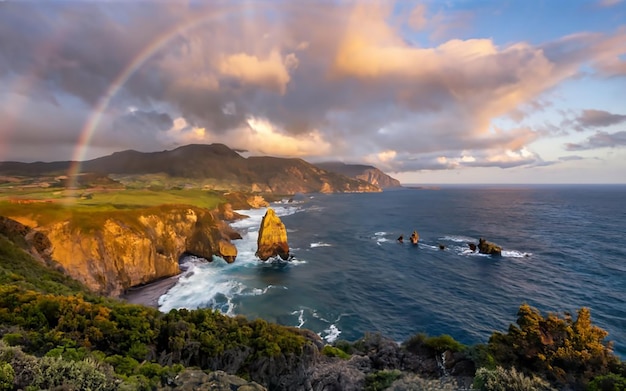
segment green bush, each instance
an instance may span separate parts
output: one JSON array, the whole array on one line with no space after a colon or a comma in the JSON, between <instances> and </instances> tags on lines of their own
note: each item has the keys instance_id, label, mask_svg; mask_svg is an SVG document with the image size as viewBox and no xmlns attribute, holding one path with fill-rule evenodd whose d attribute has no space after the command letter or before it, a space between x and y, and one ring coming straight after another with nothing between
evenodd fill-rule
<instances>
[{"instance_id":1,"label":"green bush","mask_svg":"<svg viewBox=\"0 0 626 391\"><path fill-rule=\"evenodd\" d=\"M0 391L9 391L14 389L14 380L15 374L14 370L10 364L5 362L0 362Z\"/></svg>"},{"instance_id":2,"label":"green bush","mask_svg":"<svg viewBox=\"0 0 626 391\"><path fill-rule=\"evenodd\" d=\"M485 368L479 368L476 373L474 380L473 388L484 391L508 391L512 390L519 391L555 391L546 380L539 378L535 376L529 377L518 371L514 368L510 369L505 369L501 367L497 367L496 369L492 370Z\"/></svg>"},{"instance_id":3,"label":"green bush","mask_svg":"<svg viewBox=\"0 0 626 391\"><path fill-rule=\"evenodd\" d=\"M587 391L622 391L626 390L626 378L616 374L609 374L607 375L599 376L595 378L588 384Z\"/></svg>"},{"instance_id":4,"label":"green bush","mask_svg":"<svg viewBox=\"0 0 626 391\"><path fill-rule=\"evenodd\" d=\"M612 342L605 342L608 332L592 324L589 308L580 308L575 319L568 313L562 318L555 314L549 314L545 317L537 310L524 303L518 310L517 325L511 325L507 334L494 332L489 341L489 352L501 366L516 367L528 373L535 373L550 380L554 384L581 390L592 378L614 372L620 362L619 358L612 352Z\"/></svg>"},{"instance_id":5,"label":"green bush","mask_svg":"<svg viewBox=\"0 0 626 391\"><path fill-rule=\"evenodd\" d=\"M345 360L350 359L351 355L336 347L334 347L330 345L325 345L322 350L322 354L329 357L338 357Z\"/></svg>"},{"instance_id":6,"label":"green bush","mask_svg":"<svg viewBox=\"0 0 626 391\"><path fill-rule=\"evenodd\" d=\"M368 374L365 379L365 384L364 391L379 391L384 390L391 386L393 382L402 377L402 373L398 370L383 370Z\"/></svg>"},{"instance_id":7,"label":"green bush","mask_svg":"<svg viewBox=\"0 0 626 391\"><path fill-rule=\"evenodd\" d=\"M64 360L59 357L43 357L40 361L41 375L34 380L33 385L43 389L51 389L57 387L63 387L71 390L112 391L117 389L116 382L109 370L93 360L88 359L81 361L72 361Z\"/></svg>"},{"instance_id":8,"label":"green bush","mask_svg":"<svg viewBox=\"0 0 626 391\"><path fill-rule=\"evenodd\" d=\"M439 354L449 350L453 352L459 352L465 350L466 346L455 340L451 336L446 334L434 337L430 337L423 333L417 333L402 344L406 349L413 352L418 352L420 349L425 348L432 350Z\"/></svg>"}]
</instances>

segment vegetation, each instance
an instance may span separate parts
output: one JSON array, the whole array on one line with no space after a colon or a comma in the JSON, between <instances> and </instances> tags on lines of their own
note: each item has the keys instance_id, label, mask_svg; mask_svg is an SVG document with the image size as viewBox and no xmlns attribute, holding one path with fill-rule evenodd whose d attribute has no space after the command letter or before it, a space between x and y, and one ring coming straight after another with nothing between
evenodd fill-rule
<instances>
[{"instance_id":1,"label":"vegetation","mask_svg":"<svg viewBox=\"0 0 626 391\"><path fill-rule=\"evenodd\" d=\"M485 368L478 368L474 381L473 388L484 391L508 391L512 390L521 391L555 391L547 381L536 376L527 376L513 368L511 369L506 369L499 367L492 370Z\"/></svg>"},{"instance_id":2,"label":"vegetation","mask_svg":"<svg viewBox=\"0 0 626 391\"><path fill-rule=\"evenodd\" d=\"M424 348L429 349L437 353L442 353L448 350L454 352L464 351L467 347L454 339L449 335L444 334L439 336L430 337L423 333L419 333L410 338L403 344L406 349L413 352L416 352Z\"/></svg>"},{"instance_id":3,"label":"vegetation","mask_svg":"<svg viewBox=\"0 0 626 391\"><path fill-rule=\"evenodd\" d=\"M47 267L34 259L14 243L10 241L4 236L0 234L0 284L4 286L7 285L14 285L26 289L35 291L59 294L66 294L83 293L88 294L87 290L81 284L67 276L60 271Z\"/></svg>"},{"instance_id":4,"label":"vegetation","mask_svg":"<svg viewBox=\"0 0 626 391\"><path fill-rule=\"evenodd\" d=\"M383 370L368 374L365 379L365 391L379 391L384 390L391 386L393 382L402 377L402 372L398 370Z\"/></svg>"},{"instance_id":5,"label":"vegetation","mask_svg":"<svg viewBox=\"0 0 626 391\"><path fill-rule=\"evenodd\" d=\"M56 191L37 189L28 191L22 191L0 192L0 215L12 217L23 217L43 226L67 221L73 226L90 230L101 227L102 222L108 218L116 218L122 221L131 219L132 215L140 213L147 208L157 210L168 205L188 205L208 209L214 209L221 203L225 202L225 198L221 193L196 189L184 190L165 190L159 191L145 190L126 190L98 191L89 192L89 198L70 197L72 191Z\"/></svg>"},{"instance_id":6,"label":"vegetation","mask_svg":"<svg viewBox=\"0 0 626 391\"><path fill-rule=\"evenodd\" d=\"M163 314L152 308L127 304L95 295L60 271L34 259L21 249L19 240L0 235L0 390L53 388L105 390L114 389L150 390L167 383L187 365L214 371L230 364L240 376L248 378L260 360L301 355L307 342L300 330L269 323L260 319L251 321L243 317L227 317L212 309L176 310ZM543 314L525 303L519 309L516 324L511 325L506 333L494 333L487 344L467 347L447 335L432 337L419 333L402 344L407 351L417 353L466 352L480 368L476 373L475 387L484 390L549 390L553 387L595 391L626 389L626 366L613 354L611 343L605 341L607 332L592 324L589 308L580 308L575 319L570 315ZM170 202L213 208L226 198L220 193L197 190L113 190L94 194L89 198L76 198L70 206L60 202L62 194L40 189L37 194L24 191L23 195L44 201L51 197L53 202L16 203L0 192L0 214L17 215L45 224L69 220L71 225L82 232L98 228L105 219L114 217L133 226L138 214L152 213L159 214L172 206L161 204ZM353 344L343 340L323 348L322 355L346 359L356 352L366 352L370 346L380 346L381 335L368 335ZM384 370L367 374L366 390L381 390L409 379L397 370Z\"/></svg>"},{"instance_id":7,"label":"vegetation","mask_svg":"<svg viewBox=\"0 0 626 391\"><path fill-rule=\"evenodd\" d=\"M329 345L325 345L322 350L322 354L329 357L338 357L345 360L349 359L352 356L339 348Z\"/></svg>"},{"instance_id":8,"label":"vegetation","mask_svg":"<svg viewBox=\"0 0 626 391\"><path fill-rule=\"evenodd\" d=\"M524 303L518 310L517 325L511 325L506 334L496 332L490 338L487 350L492 359L497 363L507 368L516 368L527 374L535 374L545 378L555 385L572 387L576 389L583 389L592 379L612 373L619 374L621 364L619 358L613 354L611 342L604 342L609 333L592 324L589 308L580 308L575 321L568 313L562 318L553 313L543 317L539 311Z\"/></svg>"}]
</instances>

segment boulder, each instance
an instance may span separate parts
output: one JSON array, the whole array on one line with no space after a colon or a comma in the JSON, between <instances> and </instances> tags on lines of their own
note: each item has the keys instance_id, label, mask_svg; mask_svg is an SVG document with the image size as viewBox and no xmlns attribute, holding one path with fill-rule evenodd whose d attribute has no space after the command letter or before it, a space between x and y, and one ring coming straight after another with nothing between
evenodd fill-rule
<instances>
[{"instance_id":1,"label":"boulder","mask_svg":"<svg viewBox=\"0 0 626 391\"><path fill-rule=\"evenodd\" d=\"M489 242L482 238L479 239L478 249L480 253L485 254L493 255L497 256L501 256L502 248L499 246L493 243Z\"/></svg>"},{"instance_id":2,"label":"boulder","mask_svg":"<svg viewBox=\"0 0 626 391\"><path fill-rule=\"evenodd\" d=\"M289 248L287 240L287 232L284 225L272 208L268 208L266 213L263 218L260 226L258 235L256 256L265 261L272 257L279 256L284 260L289 259Z\"/></svg>"}]
</instances>

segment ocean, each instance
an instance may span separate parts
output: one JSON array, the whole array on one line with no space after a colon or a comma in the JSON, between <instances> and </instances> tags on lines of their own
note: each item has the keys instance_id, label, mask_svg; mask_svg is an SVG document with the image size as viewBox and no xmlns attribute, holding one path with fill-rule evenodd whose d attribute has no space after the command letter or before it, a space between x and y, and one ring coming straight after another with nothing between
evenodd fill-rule
<instances>
[{"instance_id":1,"label":"ocean","mask_svg":"<svg viewBox=\"0 0 626 391\"><path fill-rule=\"evenodd\" d=\"M448 334L464 344L485 343L494 331L506 332L522 303L527 303L545 313L575 313L581 306L590 307L593 322L608 331L616 354L626 359L626 186L620 185L513 185L451 186L411 188L372 193L299 195L290 202L284 201L271 205L286 226L293 260L289 262L261 262L254 256L259 225L266 209L238 211L250 217L231 224L244 238L235 242L239 254L233 265L216 258L213 262L191 257L182 260L183 274L175 286L159 299L159 309L211 307L229 315L241 314L251 319L259 317L272 322L313 330L330 343L338 339L354 341L369 333L380 333L400 342L419 332L433 335ZM482 237L503 247L502 257L493 257L472 252L466 243L476 243ZM417 247L410 244L407 238L416 229L421 239ZM404 243L396 242L404 234Z\"/></svg>"}]
</instances>

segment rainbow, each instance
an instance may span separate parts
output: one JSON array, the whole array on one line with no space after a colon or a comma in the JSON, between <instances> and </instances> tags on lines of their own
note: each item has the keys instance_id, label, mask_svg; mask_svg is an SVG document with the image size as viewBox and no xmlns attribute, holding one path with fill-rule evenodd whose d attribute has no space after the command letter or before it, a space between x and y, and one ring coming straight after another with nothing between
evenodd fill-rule
<instances>
[{"instance_id":1,"label":"rainbow","mask_svg":"<svg viewBox=\"0 0 626 391\"><path fill-rule=\"evenodd\" d=\"M76 176L80 173L81 164L84 158L91 139L98 127L103 115L111 100L134 73L151 57L164 46L174 38L202 24L214 21L237 12L247 11L250 6L246 5L237 5L195 15L181 24L174 27L160 35L143 49L118 75L98 101L82 129L74 151L71 164L68 171L69 183L70 188L75 187Z\"/></svg>"}]
</instances>

